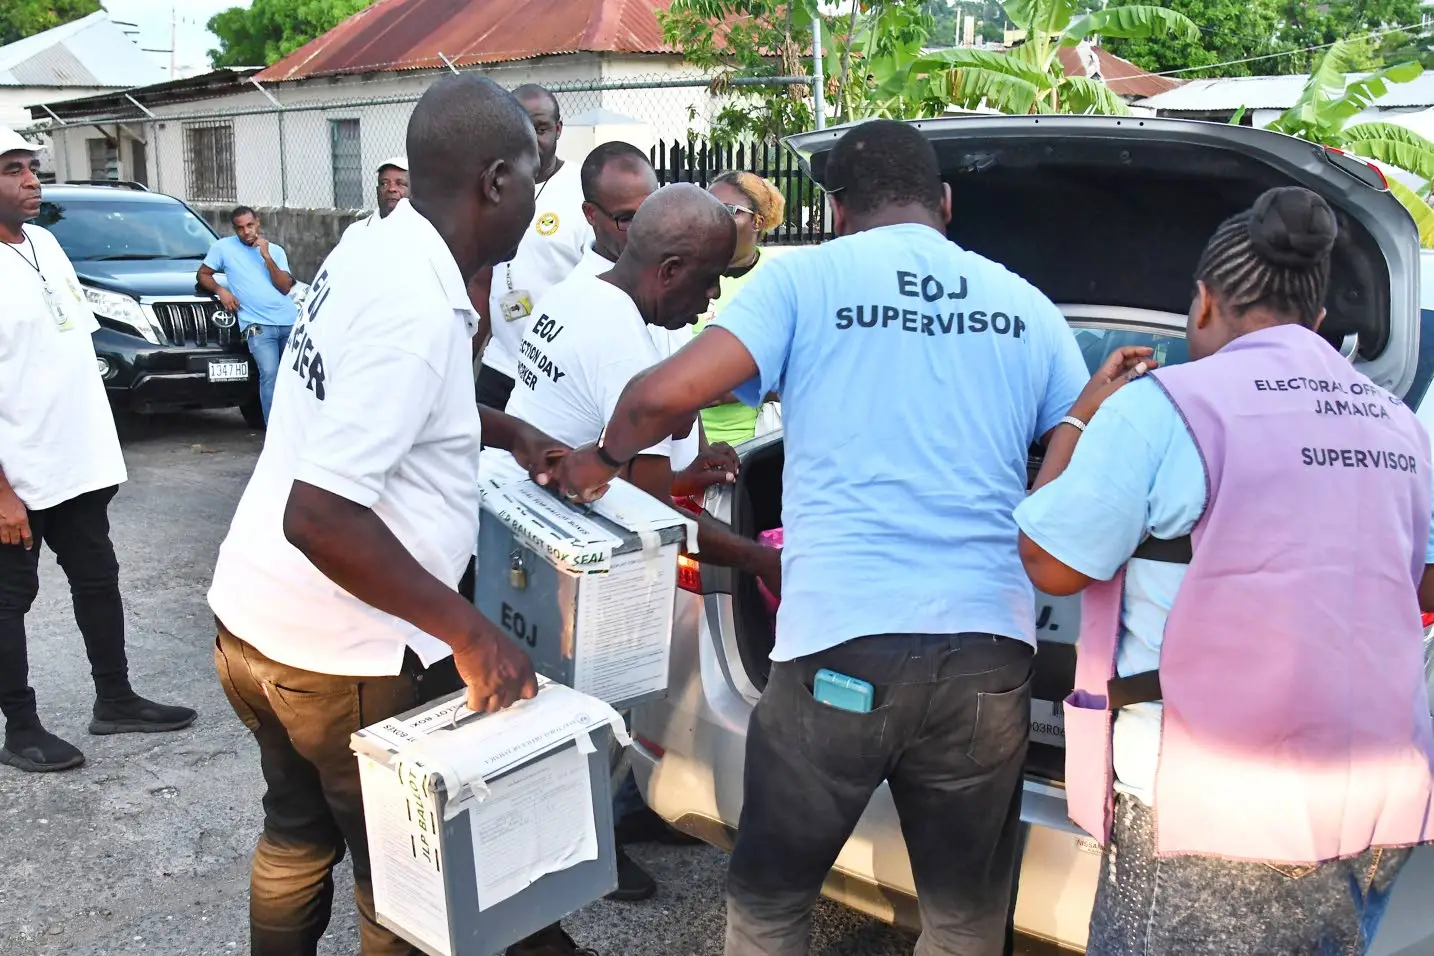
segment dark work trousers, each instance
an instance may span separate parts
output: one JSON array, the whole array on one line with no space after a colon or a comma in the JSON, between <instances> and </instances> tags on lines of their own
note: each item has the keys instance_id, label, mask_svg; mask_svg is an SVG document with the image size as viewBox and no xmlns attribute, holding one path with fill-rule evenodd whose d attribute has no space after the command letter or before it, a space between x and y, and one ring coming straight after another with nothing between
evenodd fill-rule
<instances>
[{"instance_id":1,"label":"dark work trousers","mask_svg":"<svg viewBox=\"0 0 1434 956\"><path fill-rule=\"evenodd\" d=\"M410 650L400 676L360 678L319 674L276 663L219 625L214 658L219 679L233 709L257 739L266 792L263 798L264 828L252 858L250 922L252 956L313 956L330 920L334 888L332 872L347 850L352 859L363 956L420 956L420 951L376 922L358 764L349 746L352 732L458 690L463 684L450 657L425 670Z\"/></svg>"},{"instance_id":2,"label":"dark work trousers","mask_svg":"<svg viewBox=\"0 0 1434 956\"><path fill-rule=\"evenodd\" d=\"M514 379L486 365L482 365L476 380L476 403L499 411L505 410L514 387Z\"/></svg>"},{"instance_id":3,"label":"dark work trousers","mask_svg":"<svg viewBox=\"0 0 1434 956\"><path fill-rule=\"evenodd\" d=\"M42 543L53 551L70 584L75 619L85 645L98 695L107 699L123 698L131 692L127 674L123 609L119 587L117 558L111 541L107 509L118 488L112 487L81 495L46 509L28 511L28 518L35 546L29 552L19 545L0 545L0 708L10 729L32 729L39 726L34 690L29 686L25 618L39 590L39 562Z\"/></svg>"},{"instance_id":4,"label":"dark work trousers","mask_svg":"<svg viewBox=\"0 0 1434 956\"><path fill-rule=\"evenodd\" d=\"M914 956L999 956L1006 946L1019 840L1022 772L1029 732L1032 648L1021 641L985 634L885 635L857 639L807 657L776 663L748 727L743 806L728 878L727 956L801 956L807 952L811 910L825 878L881 781L889 783L912 865L923 928ZM853 713L815 701L811 687L822 667L869 682L876 692L871 713Z\"/></svg>"}]
</instances>

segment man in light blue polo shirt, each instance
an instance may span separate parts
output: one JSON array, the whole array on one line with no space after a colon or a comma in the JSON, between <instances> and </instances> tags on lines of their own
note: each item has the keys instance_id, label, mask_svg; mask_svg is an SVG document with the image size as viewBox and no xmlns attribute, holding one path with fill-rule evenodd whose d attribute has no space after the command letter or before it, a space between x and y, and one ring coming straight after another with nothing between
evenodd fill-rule
<instances>
[{"instance_id":1,"label":"man in light blue polo shirt","mask_svg":"<svg viewBox=\"0 0 1434 956\"><path fill-rule=\"evenodd\" d=\"M268 421L278 364L297 314L296 304L287 296L295 284L284 249L261 235L259 218L251 207L242 206L235 209L230 218L236 235L216 240L198 271L198 286L216 295L224 309L234 314L258 368L260 397L264 418ZM224 273L228 287L219 285L214 273Z\"/></svg>"},{"instance_id":2,"label":"man in light blue polo shirt","mask_svg":"<svg viewBox=\"0 0 1434 956\"><path fill-rule=\"evenodd\" d=\"M564 492L589 499L631 458L730 390L749 405L780 392L785 430L783 591L771 675L748 728L743 807L728 882L727 956L797 956L806 952L811 909L829 870L880 782L889 781L909 851L924 924L917 955L997 956L1002 951L1014 874L1034 643L1034 594L1019 559L1013 511L1026 494L1028 449L1057 426L1090 378L1073 336L1056 306L1020 277L946 239L952 205L932 146L909 125L878 120L851 129L833 149L823 174L839 239L767 264L691 345L630 384L599 442L575 451L560 468Z\"/></svg>"}]
</instances>

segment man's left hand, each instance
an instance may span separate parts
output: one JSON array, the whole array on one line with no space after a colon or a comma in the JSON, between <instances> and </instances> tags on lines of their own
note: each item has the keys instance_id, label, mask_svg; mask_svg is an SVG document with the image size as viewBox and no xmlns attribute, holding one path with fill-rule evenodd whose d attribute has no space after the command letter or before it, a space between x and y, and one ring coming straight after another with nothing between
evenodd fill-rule
<instances>
[{"instance_id":1,"label":"man's left hand","mask_svg":"<svg viewBox=\"0 0 1434 956\"><path fill-rule=\"evenodd\" d=\"M269 241L266 237L260 236L255 243L255 247L266 260L270 258L270 245Z\"/></svg>"},{"instance_id":2,"label":"man's left hand","mask_svg":"<svg viewBox=\"0 0 1434 956\"><path fill-rule=\"evenodd\" d=\"M559 461L555 476L559 489L567 500L580 503L595 501L605 494L611 481L616 475L616 471L604 462L597 453L595 442L574 450Z\"/></svg>"},{"instance_id":3,"label":"man's left hand","mask_svg":"<svg viewBox=\"0 0 1434 956\"><path fill-rule=\"evenodd\" d=\"M715 442L704 449L688 467L674 476L672 492L674 497L697 496L703 494L708 487L719 484L734 484L740 465L740 461L734 449L725 442Z\"/></svg>"},{"instance_id":4,"label":"man's left hand","mask_svg":"<svg viewBox=\"0 0 1434 956\"><path fill-rule=\"evenodd\" d=\"M534 482L545 487L553 485L557 467L563 458L572 451L569 447L534 427L525 424L515 437L511 451L518 464L526 469Z\"/></svg>"}]
</instances>

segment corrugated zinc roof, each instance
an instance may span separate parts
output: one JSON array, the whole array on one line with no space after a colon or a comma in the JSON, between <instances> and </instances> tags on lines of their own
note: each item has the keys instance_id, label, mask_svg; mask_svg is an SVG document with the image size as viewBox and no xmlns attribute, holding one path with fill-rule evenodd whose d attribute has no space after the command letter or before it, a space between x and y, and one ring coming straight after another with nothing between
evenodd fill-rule
<instances>
[{"instance_id":1,"label":"corrugated zinc roof","mask_svg":"<svg viewBox=\"0 0 1434 956\"><path fill-rule=\"evenodd\" d=\"M1099 73L1112 92L1123 97L1150 97L1176 88L1181 85L1179 80L1149 73L1131 62L1113 54L1100 47L1092 47L1098 62ZM1061 47L1057 53L1064 73L1068 76L1088 75L1077 48Z\"/></svg>"},{"instance_id":2,"label":"corrugated zinc roof","mask_svg":"<svg viewBox=\"0 0 1434 956\"><path fill-rule=\"evenodd\" d=\"M545 55L584 52L641 53L674 52L663 41L656 13L667 8L671 0L380 0L261 72L258 78L264 82L302 79L314 76L444 68L444 56L458 66L525 59Z\"/></svg>"},{"instance_id":3,"label":"corrugated zinc roof","mask_svg":"<svg viewBox=\"0 0 1434 956\"><path fill-rule=\"evenodd\" d=\"M133 88L162 81L165 73L102 11L0 47L0 86L93 87Z\"/></svg>"},{"instance_id":4,"label":"corrugated zinc roof","mask_svg":"<svg viewBox=\"0 0 1434 956\"><path fill-rule=\"evenodd\" d=\"M1250 109L1287 109L1294 105L1308 80L1308 74L1190 80L1174 90L1149 97L1138 104L1164 112L1216 112L1235 111L1242 107ZM1375 101L1375 108L1405 108L1434 106L1434 73L1426 73L1410 82L1388 84L1386 95Z\"/></svg>"}]
</instances>

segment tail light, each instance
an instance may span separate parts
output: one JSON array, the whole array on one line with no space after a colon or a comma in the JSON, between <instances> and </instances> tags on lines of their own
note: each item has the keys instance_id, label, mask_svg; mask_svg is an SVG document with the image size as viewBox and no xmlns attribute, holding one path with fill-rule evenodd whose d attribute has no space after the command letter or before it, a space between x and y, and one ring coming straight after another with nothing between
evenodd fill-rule
<instances>
[{"instance_id":1,"label":"tail light","mask_svg":"<svg viewBox=\"0 0 1434 956\"><path fill-rule=\"evenodd\" d=\"M635 741L644 749L660 760L665 756L665 749L653 741L640 735L634 735Z\"/></svg>"},{"instance_id":2,"label":"tail light","mask_svg":"<svg viewBox=\"0 0 1434 956\"><path fill-rule=\"evenodd\" d=\"M683 590L698 594L702 594L701 564L697 559L684 553L678 556L678 568L677 585Z\"/></svg>"},{"instance_id":3,"label":"tail light","mask_svg":"<svg viewBox=\"0 0 1434 956\"><path fill-rule=\"evenodd\" d=\"M1434 613L1426 613L1422 615L1422 626L1427 631L1430 627L1434 627Z\"/></svg>"},{"instance_id":4,"label":"tail light","mask_svg":"<svg viewBox=\"0 0 1434 956\"><path fill-rule=\"evenodd\" d=\"M697 498L690 496L683 496L673 498L673 503L674 507L680 510L696 516L701 515L703 508L701 501Z\"/></svg>"},{"instance_id":5,"label":"tail light","mask_svg":"<svg viewBox=\"0 0 1434 956\"><path fill-rule=\"evenodd\" d=\"M1358 174L1365 171L1372 175L1372 179L1378 182L1370 181L1369 184L1386 191L1388 190L1388 180L1383 170L1376 164L1362 157L1356 156L1335 147L1325 146L1325 150L1330 155L1345 161L1343 165L1350 172ZM1370 176L1360 176L1368 181Z\"/></svg>"}]
</instances>

